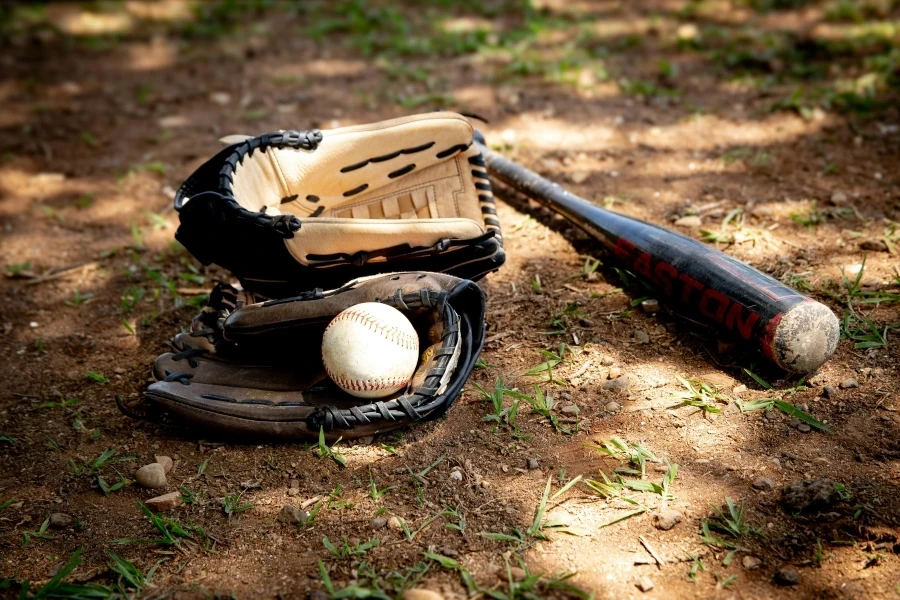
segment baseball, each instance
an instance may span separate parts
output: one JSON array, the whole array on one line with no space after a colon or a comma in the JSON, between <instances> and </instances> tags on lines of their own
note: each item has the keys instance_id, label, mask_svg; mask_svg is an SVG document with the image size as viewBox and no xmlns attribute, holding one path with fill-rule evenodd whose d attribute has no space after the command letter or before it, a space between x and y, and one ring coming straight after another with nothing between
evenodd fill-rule
<instances>
[{"instance_id":1,"label":"baseball","mask_svg":"<svg viewBox=\"0 0 900 600\"><path fill-rule=\"evenodd\" d=\"M410 321L398 309L375 301L355 305L338 314L327 326L322 341L322 356L326 373L341 389L354 396L364 398L377 398L389 396L405 388L408 384L418 364L418 335Z\"/></svg>"}]
</instances>

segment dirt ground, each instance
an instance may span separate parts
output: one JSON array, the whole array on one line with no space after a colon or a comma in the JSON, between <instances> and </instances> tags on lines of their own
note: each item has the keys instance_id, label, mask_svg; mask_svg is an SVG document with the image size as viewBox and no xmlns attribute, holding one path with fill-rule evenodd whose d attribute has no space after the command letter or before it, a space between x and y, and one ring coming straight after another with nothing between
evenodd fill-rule
<instances>
[{"instance_id":1,"label":"dirt ground","mask_svg":"<svg viewBox=\"0 0 900 600\"><path fill-rule=\"evenodd\" d=\"M461 6L449 1L213 2L0 3L0 253L6 271L0 289L0 597L34 594L80 549L83 562L65 578L95 591L56 588L61 597L108 597L116 591L146 598L254 598L401 597L408 588L433 590L445 598L895 598L900 596L900 170L900 5L893 1L697 0L490 2ZM842 320L842 341L822 370L803 379L767 366L760 356L667 311L643 311L644 291L595 243L546 210L518 201L498 204L509 262L481 283L488 297L488 340L481 365L446 418L362 443L337 445L345 468L304 444L245 444L173 426L131 420L116 410L114 394L134 403L147 385L150 365L174 334L186 328L205 292L228 273L203 267L174 242L173 189L217 148L221 135L364 123L439 108L479 114L490 144L589 200L704 240L828 304ZM179 490L191 502L164 514L173 543L116 541L163 537L137 505L159 493L133 483L135 470L161 454L175 459L166 492ZM553 398L547 415L508 395L500 415L474 386L493 391L499 377L510 390ZM765 397L793 404L833 433L766 406ZM276 520L285 503L312 514L300 525ZM66 513L72 520L42 528L51 513ZM538 366L564 348L551 373ZM685 405L683 378L697 393ZM548 480L549 500L534 526ZM797 491L811 481L818 498Z\"/></svg>"}]
</instances>

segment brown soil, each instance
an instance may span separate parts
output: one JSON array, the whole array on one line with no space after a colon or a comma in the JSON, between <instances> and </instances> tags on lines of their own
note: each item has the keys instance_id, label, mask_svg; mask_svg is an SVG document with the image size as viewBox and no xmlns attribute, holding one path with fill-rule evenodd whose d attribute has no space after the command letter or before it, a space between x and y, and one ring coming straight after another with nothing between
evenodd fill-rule
<instances>
[{"instance_id":1,"label":"brown soil","mask_svg":"<svg viewBox=\"0 0 900 600\"><path fill-rule=\"evenodd\" d=\"M734 208L743 211L722 250L808 292L844 315L842 272L865 261L861 289L894 297L900 292L897 255L887 251L900 213L896 97L867 115L829 110L767 111L793 88L784 82L762 89L725 75L702 54L671 45L682 25L808 33L825 18L826 4L797 2L793 10L757 13L743 3L607 2L547 3L543 19L597 18L597 44L610 47L610 80L582 71L573 84L533 72L504 78L488 53L448 52L445 58L390 59L352 44L367 33L339 27L319 40L303 32L333 16L327 6L240 11L228 28L204 13L219 29L189 28L193 13L176 2L49 6L35 21L19 16L0 45L0 251L10 276L0 281L0 434L0 582L0 594L13 594L28 579L34 591L80 547L85 561L68 580L112 584L108 549L145 570L163 560L143 597L304 598L323 587L316 559L326 565L336 589L377 579L391 596L414 584L456 599L467 596L459 575L423 557L423 551L453 556L486 589L507 590L505 560L544 575L576 573L568 582L597 597L888 598L900 594L900 393L897 301L854 305L887 332L887 346L862 350L847 338L820 372L803 381L767 366L757 355L665 311L647 315L631 303L645 293L631 283L623 293L614 262L599 246L544 209L517 202L499 205L509 260L482 283L488 297L488 344L471 382L491 390L497 380L528 394L536 383L555 400L562 431L521 403L515 427L484 420L493 409L470 387L445 418L363 444L338 444L348 466L321 459L305 444L250 445L222 439L201 439L191 430L130 420L117 411L113 395L136 401L147 383L149 365L195 314L192 305L178 306L159 278L172 280L186 301L229 275L200 265L172 242L177 219L170 203L174 188L214 151L220 135L369 122L433 108L438 103L487 118L486 137L509 155L588 199L664 226L687 214L700 214L704 226L681 231L717 230ZM670 532L655 529L651 515L661 502L657 493L634 493L651 511L602 528L630 507L578 484L547 506L579 536L546 529L546 540L496 541L481 534L528 530L549 476L555 491L576 475L595 480L628 462L585 446L617 436L679 466L668 504L685 516ZM177 547L114 541L158 536L136 504L159 493L133 484L104 496L88 466L108 448L133 459L99 468L108 485L162 454L176 459L166 492L185 487L202 498L167 515L205 529ZM729 540L739 548L729 565L725 548L705 545L699 534L727 497L743 503L748 523L759 531ZM796 516L779 504L782 485L821 477L846 485L845 499ZM782 396L836 430L803 432L782 412L740 412L733 401ZM684 389L677 377L708 382L726 396L715 420L672 397ZM655 80L661 58L678 65L677 94L627 95L620 79ZM510 29L523 19L515 10L469 14L432 1L422 15L478 18ZM304 528L275 521L281 507L322 496L314 523ZM524 374L564 343L569 346L550 383ZM354 544L380 539L365 555L336 558L323 547L322 538ZM411 541L391 528L372 530L373 517L403 517L413 532L441 514ZM76 524L23 543L55 511L73 515ZM772 578L784 566L799 571L799 586L781 588ZM226 517L221 499L237 494L253 508ZM567 36L545 32L547 53L566 51ZM624 391L603 389L618 370L631 381ZM445 507L460 511L464 530L452 529ZM757 490L750 484L760 476L772 480L774 490ZM595 276L584 272L588 256L603 261ZM658 463L647 463L647 481L661 481ZM539 586L538 597L563 597L568 593ZM635 586L646 575L656 586L644 595ZM745 555L762 559L759 569L743 569ZM409 475L435 464L420 485ZM665 560L656 567L641 537ZM370 480L389 492L371 499ZM774 385L763 390L744 368ZM703 561L693 582L690 555ZM870 18L896 23L889 10Z\"/></svg>"}]
</instances>

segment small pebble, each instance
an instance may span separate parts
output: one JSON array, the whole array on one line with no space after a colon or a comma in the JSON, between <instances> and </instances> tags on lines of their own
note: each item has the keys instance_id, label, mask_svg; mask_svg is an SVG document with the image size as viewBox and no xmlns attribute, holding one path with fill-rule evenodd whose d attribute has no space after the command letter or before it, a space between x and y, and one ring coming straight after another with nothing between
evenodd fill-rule
<instances>
[{"instance_id":1,"label":"small pebble","mask_svg":"<svg viewBox=\"0 0 900 600\"><path fill-rule=\"evenodd\" d=\"M766 491L774 489L774 484L771 479L764 477L757 477L752 483L752 488L759 490Z\"/></svg>"},{"instance_id":2,"label":"small pebble","mask_svg":"<svg viewBox=\"0 0 900 600\"><path fill-rule=\"evenodd\" d=\"M837 204L842 204L847 202L848 198L844 192L840 191L835 191L831 196L832 203Z\"/></svg>"},{"instance_id":3,"label":"small pebble","mask_svg":"<svg viewBox=\"0 0 900 600\"><path fill-rule=\"evenodd\" d=\"M222 106L228 105L231 101L231 97L228 93L224 92L212 92L209 96L210 101L211 101Z\"/></svg>"},{"instance_id":4,"label":"small pebble","mask_svg":"<svg viewBox=\"0 0 900 600\"><path fill-rule=\"evenodd\" d=\"M649 577L645 576L641 577L637 584L639 590L645 593L651 591L654 587L654 583Z\"/></svg>"},{"instance_id":5,"label":"small pebble","mask_svg":"<svg viewBox=\"0 0 900 600\"><path fill-rule=\"evenodd\" d=\"M658 300L654 299L648 299L641 302L640 307L643 312L647 314L652 314L658 312L659 308L659 304Z\"/></svg>"},{"instance_id":6,"label":"small pebble","mask_svg":"<svg viewBox=\"0 0 900 600\"><path fill-rule=\"evenodd\" d=\"M576 171L570 174L570 178L574 184L580 184L587 180L590 175L590 173L583 171Z\"/></svg>"},{"instance_id":7,"label":"small pebble","mask_svg":"<svg viewBox=\"0 0 900 600\"><path fill-rule=\"evenodd\" d=\"M388 528L397 531L403 531L403 526L401 520L396 516L392 516L388 519L387 524Z\"/></svg>"},{"instance_id":8,"label":"small pebble","mask_svg":"<svg viewBox=\"0 0 900 600\"><path fill-rule=\"evenodd\" d=\"M735 394L740 394L746 391L747 390L747 386L743 384L742 384L735 386L731 391Z\"/></svg>"},{"instance_id":9,"label":"small pebble","mask_svg":"<svg viewBox=\"0 0 900 600\"><path fill-rule=\"evenodd\" d=\"M683 519L683 514L677 510L671 509L662 509L654 514L653 522L654 526L658 529L665 531L671 530L676 525Z\"/></svg>"},{"instance_id":10,"label":"small pebble","mask_svg":"<svg viewBox=\"0 0 900 600\"><path fill-rule=\"evenodd\" d=\"M675 221L674 225L681 227L686 227L690 228L702 226L702 221L701 217L694 215L690 215L679 218Z\"/></svg>"},{"instance_id":11,"label":"small pebble","mask_svg":"<svg viewBox=\"0 0 900 600\"><path fill-rule=\"evenodd\" d=\"M155 512L161 512L171 510L183 504L181 493L176 491L149 499L144 504L151 510Z\"/></svg>"},{"instance_id":12,"label":"small pebble","mask_svg":"<svg viewBox=\"0 0 900 600\"><path fill-rule=\"evenodd\" d=\"M649 343L650 339L649 334L643 331L639 330L635 330L633 333L633 338L636 343L640 344L644 344Z\"/></svg>"},{"instance_id":13,"label":"small pebble","mask_svg":"<svg viewBox=\"0 0 900 600\"><path fill-rule=\"evenodd\" d=\"M609 413L614 413L618 411L621 407L617 402L611 401L604 406L604 410Z\"/></svg>"},{"instance_id":14,"label":"small pebble","mask_svg":"<svg viewBox=\"0 0 900 600\"><path fill-rule=\"evenodd\" d=\"M824 387L822 394L823 398L830 399L836 396L836 391L834 387L829 385Z\"/></svg>"},{"instance_id":15,"label":"small pebble","mask_svg":"<svg viewBox=\"0 0 900 600\"><path fill-rule=\"evenodd\" d=\"M173 461L170 457L166 456L156 456L155 458L156 462L162 465L164 469L165 474L170 473L174 465Z\"/></svg>"},{"instance_id":16,"label":"small pebble","mask_svg":"<svg viewBox=\"0 0 900 600\"><path fill-rule=\"evenodd\" d=\"M857 388L859 387L859 384L855 378L849 378L840 383L840 387L844 389Z\"/></svg>"},{"instance_id":17,"label":"small pebble","mask_svg":"<svg viewBox=\"0 0 900 600\"><path fill-rule=\"evenodd\" d=\"M383 529L387 523L387 519L380 517L376 517L371 520L371 529L376 530Z\"/></svg>"},{"instance_id":18,"label":"small pebble","mask_svg":"<svg viewBox=\"0 0 900 600\"><path fill-rule=\"evenodd\" d=\"M826 478L821 478L793 482L783 487L780 501L790 513L821 511L829 507L835 502L839 500L839 496L836 492L834 482Z\"/></svg>"},{"instance_id":19,"label":"small pebble","mask_svg":"<svg viewBox=\"0 0 900 600\"><path fill-rule=\"evenodd\" d=\"M605 355L600 358L600 364L603 366L609 366L613 365L615 361L612 357Z\"/></svg>"},{"instance_id":20,"label":"small pebble","mask_svg":"<svg viewBox=\"0 0 900 600\"><path fill-rule=\"evenodd\" d=\"M745 555L742 559L741 564L745 570L755 570L761 567L762 563L761 559L754 556L749 555Z\"/></svg>"},{"instance_id":21,"label":"small pebble","mask_svg":"<svg viewBox=\"0 0 900 600\"><path fill-rule=\"evenodd\" d=\"M72 524L74 520L72 516L65 513L52 513L50 516L50 527L56 529L64 529Z\"/></svg>"},{"instance_id":22,"label":"small pebble","mask_svg":"<svg viewBox=\"0 0 900 600\"><path fill-rule=\"evenodd\" d=\"M579 325L585 328L591 328L595 325L593 321L587 318L580 318L579 321Z\"/></svg>"},{"instance_id":23,"label":"small pebble","mask_svg":"<svg viewBox=\"0 0 900 600\"><path fill-rule=\"evenodd\" d=\"M774 579L775 583L782 586L793 586L799 584L799 574L795 569L787 568L782 568L775 574Z\"/></svg>"},{"instance_id":24,"label":"small pebble","mask_svg":"<svg viewBox=\"0 0 900 600\"><path fill-rule=\"evenodd\" d=\"M462 472L458 470L455 470L450 473L450 479L456 481L462 481L463 477L463 476Z\"/></svg>"},{"instance_id":25,"label":"small pebble","mask_svg":"<svg viewBox=\"0 0 900 600\"><path fill-rule=\"evenodd\" d=\"M281 510L277 517L277 521L288 524L298 524L306 521L308 514L289 504L285 504Z\"/></svg>"},{"instance_id":26,"label":"small pebble","mask_svg":"<svg viewBox=\"0 0 900 600\"><path fill-rule=\"evenodd\" d=\"M140 485L146 488L155 489L165 487L167 484L164 467L158 463L151 463L140 468L136 473L135 478Z\"/></svg>"},{"instance_id":27,"label":"small pebble","mask_svg":"<svg viewBox=\"0 0 900 600\"><path fill-rule=\"evenodd\" d=\"M797 426L797 430L803 433L808 433L812 430L810 425L805 423L802 423Z\"/></svg>"},{"instance_id":28,"label":"small pebble","mask_svg":"<svg viewBox=\"0 0 900 600\"><path fill-rule=\"evenodd\" d=\"M402 598L404 600L444 600L444 597L439 593L434 591L421 588L412 588L403 593Z\"/></svg>"},{"instance_id":29,"label":"small pebble","mask_svg":"<svg viewBox=\"0 0 900 600\"><path fill-rule=\"evenodd\" d=\"M536 458L528 458L527 461L527 468L530 470L534 470L539 468L539 464Z\"/></svg>"},{"instance_id":30,"label":"small pebble","mask_svg":"<svg viewBox=\"0 0 900 600\"><path fill-rule=\"evenodd\" d=\"M627 390L631 385L631 379L629 375L624 375L620 377L606 381L602 386L604 390L617 392Z\"/></svg>"},{"instance_id":31,"label":"small pebble","mask_svg":"<svg viewBox=\"0 0 900 600\"><path fill-rule=\"evenodd\" d=\"M570 404L563 407L560 412L565 415L576 416L580 413L579 407L574 404Z\"/></svg>"},{"instance_id":32,"label":"small pebble","mask_svg":"<svg viewBox=\"0 0 900 600\"><path fill-rule=\"evenodd\" d=\"M608 373L608 379L612 380L613 379L617 379L623 375L623 370L619 367L611 367Z\"/></svg>"}]
</instances>

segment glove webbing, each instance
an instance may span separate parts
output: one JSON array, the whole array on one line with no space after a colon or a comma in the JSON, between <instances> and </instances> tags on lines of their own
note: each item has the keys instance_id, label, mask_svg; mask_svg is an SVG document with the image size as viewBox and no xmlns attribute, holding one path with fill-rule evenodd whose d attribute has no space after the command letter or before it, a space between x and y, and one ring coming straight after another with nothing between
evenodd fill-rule
<instances>
[{"instance_id":1,"label":"glove webbing","mask_svg":"<svg viewBox=\"0 0 900 600\"><path fill-rule=\"evenodd\" d=\"M186 181L175 200L175 208L180 211L186 200L203 198L206 194L213 196L222 209L231 211L240 219L262 227L268 227L285 238L292 238L295 232L301 228L300 218L288 214L273 216L267 215L263 212L252 212L240 206L234 197L233 188L234 173L238 165L243 163L244 157L251 156L257 150L264 152L270 147L282 148L287 147L314 151L323 138L320 130L307 131L286 131L266 134L248 139L234 148L231 154L226 157L217 177L213 173L197 173ZM190 193L207 177L215 177L218 181L219 192L205 190L195 196Z\"/></svg>"},{"instance_id":2,"label":"glove webbing","mask_svg":"<svg viewBox=\"0 0 900 600\"><path fill-rule=\"evenodd\" d=\"M282 148L287 147L312 151L316 150L323 137L321 131L315 129L302 131L293 130L264 134L257 137L249 138L235 148L232 154L226 158L219 174L219 188L225 196L234 197L232 186L234 174L238 164L242 165L245 157L252 157L255 149L264 153L268 147Z\"/></svg>"}]
</instances>

